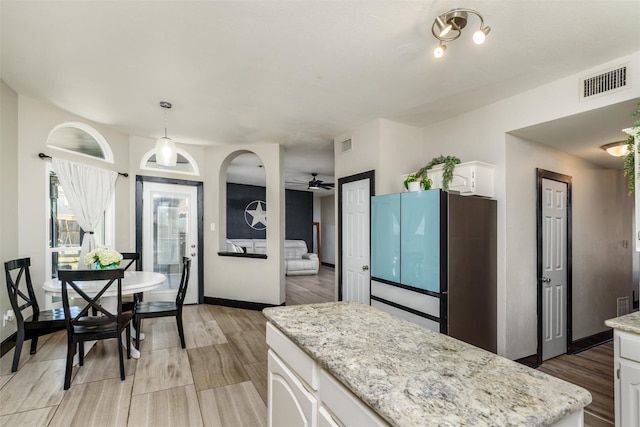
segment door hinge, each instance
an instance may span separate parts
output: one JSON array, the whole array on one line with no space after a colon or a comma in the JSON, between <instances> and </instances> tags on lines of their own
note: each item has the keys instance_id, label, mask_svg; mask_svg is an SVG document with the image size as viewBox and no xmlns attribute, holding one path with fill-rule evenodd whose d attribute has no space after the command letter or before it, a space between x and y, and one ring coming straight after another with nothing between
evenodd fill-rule
<instances>
[{"instance_id":1,"label":"door hinge","mask_svg":"<svg viewBox=\"0 0 640 427\"><path fill-rule=\"evenodd\" d=\"M616 370L616 375L617 379L620 379L620 370L618 367Z\"/></svg>"}]
</instances>

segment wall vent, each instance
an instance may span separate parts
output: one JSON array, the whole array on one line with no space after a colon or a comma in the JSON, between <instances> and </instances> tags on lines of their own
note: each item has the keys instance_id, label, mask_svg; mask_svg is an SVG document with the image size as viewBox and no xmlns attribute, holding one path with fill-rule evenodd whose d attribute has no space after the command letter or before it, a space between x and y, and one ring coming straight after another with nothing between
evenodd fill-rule
<instances>
[{"instance_id":1,"label":"wall vent","mask_svg":"<svg viewBox=\"0 0 640 427\"><path fill-rule=\"evenodd\" d=\"M629 312L629 297L627 296L625 297L618 297L617 300L617 317L628 314Z\"/></svg>"},{"instance_id":2,"label":"wall vent","mask_svg":"<svg viewBox=\"0 0 640 427\"><path fill-rule=\"evenodd\" d=\"M351 150L352 148L352 141L351 139L347 139L347 140L341 142L341 152L346 152Z\"/></svg>"},{"instance_id":3,"label":"wall vent","mask_svg":"<svg viewBox=\"0 0 640 427\"><path fill-rule=\"evenodd\" d=\"M630 86L630 72L628 64L595 75L582 78L580 86L581 88L580 99L581 101L592 98L594 96L607 94L627 88Z\"/></svg>"}]
</instances>

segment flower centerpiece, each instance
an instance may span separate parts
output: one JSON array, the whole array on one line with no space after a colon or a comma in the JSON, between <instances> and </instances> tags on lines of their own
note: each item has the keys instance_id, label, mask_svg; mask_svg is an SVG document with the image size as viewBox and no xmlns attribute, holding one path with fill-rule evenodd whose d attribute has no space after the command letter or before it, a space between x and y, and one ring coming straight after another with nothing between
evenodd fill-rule
<instances>
[{"instance_id":1,"label":"flower centerpiece","mask_svg":"<svg viewBox=\"0 0 640 427\"><path fill-rule=\"evenodd\" d=\"M120 253L114 250L103 248L99 248L90 252L86 255L84 260L85 264L89 265L95 263L96 265L96 269L113 269L118 267L123 257Z\"/></svg>"}]
</instances>

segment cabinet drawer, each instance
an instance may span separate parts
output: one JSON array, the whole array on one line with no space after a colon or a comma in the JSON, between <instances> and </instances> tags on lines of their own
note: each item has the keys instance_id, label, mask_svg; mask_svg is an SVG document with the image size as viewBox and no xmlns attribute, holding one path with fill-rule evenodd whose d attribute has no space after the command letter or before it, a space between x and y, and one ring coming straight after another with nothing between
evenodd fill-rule
<instances>
[{"instance_id":1,"label":"cabinet drawer","mask_svg":"<svg viewBox=\"0 0 640 427\"><path fill-rule=\"evenodd\" d=\"M632 334L626 334L622 332L619 332L620 357L634 361L640 362L640 337Z\"/></svg>"},{"instance_id":2,"label":"cabinet drawer","mask_svg":"<svg viewBox=\"0 0 640 427\"><path fill-rule=\"evenodd\" d=\"M338 419L340 424L347 426L366 426L370 427L381 426L388 426L390 425L379 416L330 374L322 369L320 375L320 387L319 396L321 401Z\"/></svg>"},{"instance_id":3,"label":"cabinet drawer","mask_svg":"<svg viewBox=\"0 0 640 427\"><path fill-rule=\"evenodd\" d=\"M436 297L429 295L412 291L407 289L371 280L371 295L378 297L383 299L437 318L440 318L440 299Z\"/></svg>"},{"instance_id":4,"label":"cabinet drawer","mask_svg":"<svg viewBox=\"0 0 640 427\"><path fill-rule=\"evenodd\" d=\"M266 341L268 346L286 363L314 390L318 390L318 368L315 362L302 350L279 330L269 322L266 324Z\"/></svg>"},{"instance_id":5,"label":"cabinet drawer","mask_svg":"<svg viewBox=\"0 0 640 427\"><path fill-rule=\"evenodd\" d=\"M378 301L372 299L371 306L379 309L393 315L417 324L430 330L436 332L440 332L440 323L424 317L416 315L410 312L402 310L396 307L388 305Z\"/></svg>"}]
</instances>

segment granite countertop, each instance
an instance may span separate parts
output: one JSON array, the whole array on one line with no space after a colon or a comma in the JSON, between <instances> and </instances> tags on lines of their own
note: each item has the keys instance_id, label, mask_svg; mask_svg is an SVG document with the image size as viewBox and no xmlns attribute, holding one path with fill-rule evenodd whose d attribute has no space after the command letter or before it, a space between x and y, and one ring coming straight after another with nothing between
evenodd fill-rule
<instances>
[{"instance_id":1,"label":"granite countertop","mask_svg":"<svg viewBox=\"0 0 640 427\"><path fill-rule=\"evenodd\" d=\"M582 388L442 334L436 333L372 307L358 303L339 302L264 309L264 314L273 324L384 419L395 426L548 426L591 403L591 394Z\"/></svg>"},{"instance_id":2,"label":"granite countertop","mask_svg":"<svg viewBox=\"0 0 640 427\"><path fill-rule=\"evenodd\" d=\"M626 315L611 319L605 321L605 325L620 330L637 334L640 334L640 310Z\"/></svg>"}]
</instances>

